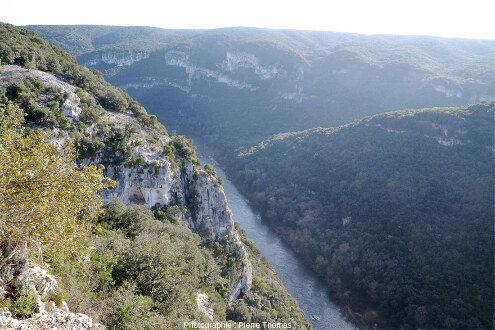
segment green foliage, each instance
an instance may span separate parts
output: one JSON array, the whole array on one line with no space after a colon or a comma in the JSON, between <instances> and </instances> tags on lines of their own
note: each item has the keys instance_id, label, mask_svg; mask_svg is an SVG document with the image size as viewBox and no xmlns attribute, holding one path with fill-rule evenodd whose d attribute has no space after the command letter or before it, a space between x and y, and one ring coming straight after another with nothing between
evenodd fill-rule
<instances>
[{"instance_id":1,"label":"green foliage","mask_svg":"<svg viewBox=\"0 0 495 330\"><path fill-rule=\"evenodd\" d=\"M193 144L193 141L183 136L182 136L177 135L172 137L171 146L175 148L177 154L178 154L188 160L191 161L196 158L196 148Z\"/></svg>"},{"instance_id":2,"label":"green foliage","mask_svg":"<svg viewBox=\"0 0 495 330\"><path fill-rule=\"evenodd\" d=\"M157 125L157 117L154 115L150 115L149 119L150 123L151 124L149 125L153 127Z\"/></svg>"},{"instance_id":3,"label":"green foliage","mask_svg":"<svg viewBox=\"0 0 495 330\"><path fill-rule=\"evenodd\" d=\"M37 302L35 294L33 290L31 290L25 294L20 295L11 305L9 309L10 309L14 317L23 319L31 317L35 313L36 305L37 307Z\"/></svg>"},{"instance_id":4,"label":"green foliage","mask_svg":"<svg viewBox=\"0 0 495 330\"><path fill-rule=\"evenodd\" d=\"M220 271L211 254L206 250L201 248L201 239L181 224L156 221L151 211L144 206L133 205L127 206L120 200L116 199L106 205L100 219L101 225L108 230L106 235L98 240L89 265L85 267L77 267L82 271L76 272L59 268L58 272L64 277L64 283L68 283L73 296L78 297L79 305L85 308L79 311L91 315L98 315L98 310L104 306L107 314L96 316L109 327L119 329L135 329L163 327L167 324L175 328L189 319L202 319L196 307L190 299L200 289L215 293L215 288L226 286L226 281L219 276ZM222 298L215 306L220 316L225 314L225 302ZM82 294L87 289L94 295Z\"/></svg>"},{"instance_id":5,"label":"green foliage","mask_svg":"<svg viewBox=\"0 0 495 330\"><path fill-rule=\"evenodd\" d=\"M163 154L164 156L168 156L176 152L176 148L172 145L173 146L169 145L165 145L163 148Z\"/></svg>"},{"instance_id":6,"label":"green foliage","mask_svg":"<svg viewBox=\"0 0 495 330\"><path fill-rule=\"evenodd\" d=\"M23 108L26 113L26 120L33 122L46 127L51 127L55 126L60 127L66 127L68 122L60 108L60 100L64 97L57 92L50 89L45 88L39 80L29 77L22 80L18 80L7 85L5 91L6 98ZM42 108L39 105L37 100L41 98L44 99L47 106Z\"/></svg>"},{"instance_id":7,"label":"green foliage","mask_svg":"<svg viewBox=\"0 0 495 330\"><path fill-rule=\"evenodd\" d=\"M76 93L82 98L87 97L85 90L89 92L99 101L102 106L114 111L129 112L147 118L151 127L155 127L162 133L166 134L165 128L157 122L156 116L148 116L143 108L127 94L121 90L107 83L100 72L87 69L78 65L74 58L59 48L42 39L37 33L5 23L0 23L0 59L1 63L17 64L44 71L48 71L61 76L71 83L79 87ZM44 87L39 80L34 80L31 87L36 90L41 91ZM12 100L18 98L10 91L8 97ZM91 112L97 111L94 109L86 109Z\"/></svg>"},{"instance_id":8,"label":"green foliage","mask_svg":"<svg viewBox=\"0 0 495 330\"><path fill-rule=\"evenodd\" d=\"M261 278L257 278L253 280L252 290L257 291L264 293L267 293L271 291L271 287L266 283L264 279Z\"/></svg>"},{"instance_id":9,"label":"green foliage","mask_svg":"<svg viewBox=\"0 0 495 330\"><path fill-rule=\"evenodd\" d=\"M61 284L70 305L77 312L88 314L112 329L129 329L182 328L183 322L193 319L207 321L198 311L195 298L197 292L208 293L210 304L214 310L215 320L224 321L231 318L232 312L227 316L228 279L220 277L228 246L221 242L219 250L215 252L206 247L198 235L193 233L185 227L183 222L164 221L183 212L177 205L158 207L153 208L154 214L144 206L131 205L127 207L120 199L114 199L104 207L104 212L100 215L99 222L106 230L105 235L97 239L90 261L84 265L68 264L58 266L55 272L61 276ZM267 320L305 325L302 329L311 327L299 309L293 310L291 306L297 306L295 300L290 297L268 263L259 261L259 251L250 240L248 243L250 256L258 256L253 260L260 289L256 295L242 302L250 309L247 311L248 319L257 319L255 315L260 315L261 310L266 310ZM267 306L258 304L259 297L263 297L263 304L269 302ZM241 231L241 237L245 241L245 234Z\"/></svg>"},{"instance_id":10,"label":"green foliage","mask_svg":"<svg viewBox=\"0 0 495 330\"><path fill-rule=\"evenodd\" d=\"M239 174L234 179L272 225L307 261L335 292L334 297L362 315L366 326L401 328L489 328L492 322L493 290L493 200L495 181L493 169L494 102L459 108L441 108L402 111L380 115L338 128L318 129L277 135L241 155L234 172ZM465 274L469 274L470 281L465 280Z\"/></svg>"},{"instance_id":11,"label":"green foliage","mask_svg":"<svg viewBox=\"0 0 495 330\"><path fill-rule=\"evenodd\" d=\"M110 310L106 324L110 329L137 329L153 329L157 327L166 327L166 322L153 309L154 303L152 299L146 296L135 294L135 287L127 288L121 287L115 292L113 297L109 302L109 308Z\"/></svg>"},{"instance_id":12,"label":"green foliage","mask_svg":"<svg viewBox=\"0 0 495 330\"><path fill-rule=\"evenodd\" d=\"M20 281L20 282L16 287L16 293L20 295L24 295L28 293L33 287L33 283L34 284L31 280L22 280L24 281Z\"/></svg>"},{"instance_id":13,"label":"green foliage","mask_svg":"<svg viewBox=\"0 0 495 330\"><path fill-rule=\"evenodd\" d=\"M161 221L168 221L172 223L177 224L180 222L180 217L182 213L182 210L176 205L173 205L169 206L155 206L151 208L156 219L160 220Z\"/></svg>"},{"instance_id":14,"label":"green foliage","mask_svg":"<svg viewBox=\"0 0 495 330\"><path fill-rule=\"evenodd\" d=\"M210 164L206 164L204 165L204 169L208 174L208 175L212 176L216 176L216 171Z\"/></svg>"},{"instance_id":15,"label":"green foliage","mask_svg":"<svg viewBox=\"0 0 495 330\"><path fill-rule=\"evenodd\" d=\"M133 27L129 28L125 27L109 26L92 26L88 25L84 26L67 25L49 26L48 25L38 26L31 25L27 27L41 34L43 38L48 39L56 45L77 56L89 52L96 50L96 48L106 45L108 46L108 50L132 54L132 52L149 52L162 47L165 43L175 40L179 37L176 32L163 29L148 27ZM194 30L181 32L187 35L194 35ZM71 40L66 39L69 34L71 35ZM85 58L81 58L81 63L84 63Z\"/></svg>"},{"instance_id":16,"label":"green foliage","mask_svg":"<svg viewBox=\"0 0 495 330\"><path fill-rule=\"evenodd\" d=\"M133 154L132 150L132 146L128 145L127 143L132 133L128 130L120 128L115 128L106 136L103 142L105 146L103 153L103 157L101 162L106 166L113 165L119 165L123 164L126 160L130 160Z\"/></svg>"},{"instance_id":17,"label":"green foliage","mask_svg":"<svg viewBox=\"0 0 495 330\"><path fill-rule=\"evenodd\" d=\"M100 155L105 145L97 136L92 134L92 135L80 137L76 142L77 144L79 156L80 159L89 159L95 156Z\"/></svg>"},{"instance_id":18,"label":"green foliage","mask_svg":"<svg viewBox=\"0 0 495 330\"><path fill-rule=\"evenodd\" d=\"M28 242L43 245L48 250L60 249L69 256L84 253L84 245L88 231L92 228L91 219L99 213L101 202L100 192L114 184L102 175L102 169L92 166L76 165L75 153L70 141L63 152L58 151L55 146L47 142L45 134L40 130L30 133L22 128L24 113L17 107L11 104L0 104L0 245L12 247L13 252Z\"/></svg>"},{"instance_id":19,"label":"green foliage","mask_svg":"<svg viewBox=\"0 0 495 330\"><path fill-rule=\"evenodd\" d=\"M113 87L109 87L103 92L102 92L98 99L101 105L105 108L113 109L113 110L122 112L126 110L128 106L127 100L121 92Z\"/></svg>"},{"instance_id":20,"label":"green foliage","mask_svg":"<svg viewBox=\"0 0 495 330\"><path fill-rule=\"evenodd\" d=\"M53 301L57 307L61 308L63 304L63 301L67 299L67 298L64 293L60 292L61 293L55 293L52 291L50 291L47 296L49 301Z\"/></svg>"},{"instance_id":21,"label":"green foliage","mask_svg":"<svg viewBox=\"0 0 495 330\"><path fill-rule=\"evenodd\" d=\"M141 205L135 205L127 206L119 199L113 199L112 201L104 206L105 213L101 217L101 221L106 224L106 227L122 231L126 236L135 237L141 229L144 223L155 219L152 211L145 206Z\"/></svg>"},{"instance_id":22,"label":"green foliage","mask_svg":"<svg viewBox=\"0 0 495 330\"><path fill-rule=\"evenodd\" d=\"M97 105L92 105L88 106L87 104L83 103L81 103L82 112L81 113L80 118L83 122L87 123L92 124L96 123L101 117L103 113L101 106Z\"/></svg>"}]
</instances>

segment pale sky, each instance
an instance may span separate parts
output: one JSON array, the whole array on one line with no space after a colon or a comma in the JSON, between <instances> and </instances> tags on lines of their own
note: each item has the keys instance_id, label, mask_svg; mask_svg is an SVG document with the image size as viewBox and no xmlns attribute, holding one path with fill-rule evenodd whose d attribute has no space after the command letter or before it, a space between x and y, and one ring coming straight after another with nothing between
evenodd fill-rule
<instances>
[{"instance_id":1,"label":"pale sky","mask_svg":"<svg viewBox=\"0 0 495 330\"><path fill-rule=\"evenodd\" d=\"M326 0L182 0L132 0L77 0L0 0L0 21L18 25L41 24L45 25L64 24L133 25L188 29L205 29L238 26L260 27L278 29L295 29L349 32L373 34L430 35L449 37L474 38L495 40L495 0Z\"/></svg>"}]
</instances>

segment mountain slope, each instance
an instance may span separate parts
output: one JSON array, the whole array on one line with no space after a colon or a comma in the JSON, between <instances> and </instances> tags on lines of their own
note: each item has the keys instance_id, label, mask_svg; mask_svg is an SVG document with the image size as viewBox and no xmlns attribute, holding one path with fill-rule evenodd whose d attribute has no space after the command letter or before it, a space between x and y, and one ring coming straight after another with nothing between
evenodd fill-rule
<instances>
[{"instance_id":1,"label":"mountain slope","mask_svg":"<svg viewBox=\"0 0 495 330\"><path fill-rule=\"evenodd\" d=\"M40 128L49 133L49 141L62 148L69 140L76 141L80 162L106 165L106 175L118 182L117 188L105 192L105 201L112 201L98 221L105 230L101 237L93 237L94 252L84 260L59 261L55 252L47 256L61 280L66 293L74 293L67 299L78 311L88 313L110 327L145 328L151 326L176 327L193 320L241 321L262 316L264 321L292 323L295 328L307 329L312 327L276 276L257 256L250 256L238 234L220 180L211 166L202 167L196 157L192 141L182 136L169 136L163 126L127 94L105 82L100 74L79 66L71 56L42 39L35 33L11 25L0 24L1 65L0 70L0 103L13 102L25 111L27 124L32 129ZM234 313L232 305L249 293L249 297L269 301L262 306L254 306L248 301L244 302L251 307L247 313ZM255 279L270 283L272 291L250 291L253 273L251 264L256 264ZM18 300L11 302L1 295L1 305L17 304ZM2 278L12 270L2 268ZM253 251L254 244L243 238ZM9 285L19 280L14 276ZM46 249L38 245L36 252ZM127 204L144 204L126 206L119 198ZM0 242L9 241L4 236Z\"/></svg>"},{"instance_id":2,"label":"mountain slope","mask_svg":"<svg viewBox=\"0 0 495 330\"><path fill-rule=\"evenodd\" d=\"M439 108L393 112L375 116L337 128L319 128L299 132L276 135L240 155L238 160L232 162L234 180L261 211L263 215L281 235L327 282L343 305L349 306L368 327L377 323L380 328L491 328L493 313L493 219L494 215L493 200L495 183L494 162L494 125L495 103L485 103L459 108Z\"/></svg>"},{"instance_id":3,"label":"mountain slope","mask_svg":"<svg viewBox=\"0 0 495 330\"><path fill-rule=\"evenodd\" d=\"M327 127L342 124L365 116L398 109L438 106L456 106L494 99L495 79L493 67L495 57L495 42L487 40L448 39L431 37L369 36L345 33L237 28L197 31L173 31L140 27L98 27L76 26L29 26L70 52L73 47L67 44L75 33L87 35L93 46L85 52L73 51L82 65L101 70L109 81L125 90L145 105L147 109L167 122L171 128L200 135L215 143L216 148L231 151L241 145L253 145L276 133L301 130L319 126Z\"/></svg>"}]
</instances>

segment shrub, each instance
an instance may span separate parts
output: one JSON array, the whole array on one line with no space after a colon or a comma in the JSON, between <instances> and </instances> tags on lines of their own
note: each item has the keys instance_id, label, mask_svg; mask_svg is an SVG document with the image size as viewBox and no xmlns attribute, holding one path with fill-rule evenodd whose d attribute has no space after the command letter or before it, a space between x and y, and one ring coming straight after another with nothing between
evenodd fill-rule
<instances>
[{"instance_id":1,"label":"shrub","mask_svg":"<svg viewBox=\"0 0 495 330\"><path fill-rule=\"evenodd\" d=\"M77 148L79 155L79 159L85 159L93 157L101 154L102 150L106 145L95 135L90 136L84 136L77 141Z\"/></svg>"},{"instance_id":2,"label":"shrub","mask_svg":"<svg viewBox=\"0 0 495 330\"><path fill-rule=\"evenodd\" d=\"M85 96L86 96L86 92L80 88L76 88L75 91L76 94L81 98Z\"/></svg>"},{"instance_id":3,"label":"shrub","mask_svg":"<svg viewBox=\"0 0 495 330\"><path fill-rule=\"evenodd\" d=\"M93 124L97 122L100 119L103 114L103 110L102 110L101 106L95 105L88 106L85 104L81 104L81 106L82 110L80 119L84 122L86 123Z\"/></svg>"},{"instance_id":4,"label":"shrub","mask_svg":"<svg viewBox=\"0 0 495 330\"><path fill-rule=\"evenodd\" d=\"M108 316L107 325L113 329L152 329L153 327L150 321L150 317L154 304L152 299L135 293L135 287L129 288L121 288L116 291L110 303L110 308Z\"/></svg>"},{"instance_id":5,"label":"shrub","mask_svg":"<svg viewBox=\"0 0 495 330\"><path fill-rule=\"evenodd\" d=\"M37 300L35 295L34 290L30 290L27 294L19 296L11 305L11 310L14 316L22 319L31 317L35 312L37 305Z\"/></svg>"},{"instance_id":6,"label":"shrub","mask_svg":"<svg viewBox=\"0 0 495 330\"><path fill-rule=\"evenodd\" d=\"M204 166L204 170L209 174L207 175L214 176L216 175L216 170L209 164L205 164Z\"/></svg>"},{"instance_id":7,"label":"shrub","mask_svg":"<svg viewBox=\"0 0 495 330\"><path fill-rule=\"evenodd\" d=\"M163 155L167 156L176 152L176 148L173 146L169 145L165 145L163 148Z\"/></svg>"},{"instance_id":8,"label":"shrub","mask_svg":"<svg viewBox=\"0 0 495 330\"><path fill-rule=\"evenodd\" d=\"M173 136L172 139L172 145L176 150L178 154L182 156L186 159L190 161L191 161L196 158L196 148L193 144L192 140L187 138L184 136Z\"/></svg>"},{"instance_id":9,"label":"shrub","mask_svg":"<svg viewBox=\"0 0 495 330\"><path fill-rule=\"evenodd\" d=\"M48 299L49 301L53 301L57 307L62 307L62 303L66 298L64 293L60 292L61 293L56 293L52 291L51 290L48 294Z\"/></svg>"},{"instance_id":10,"label":"shrub","mask_svg":"<svg viewBox=\"0 0 495 330\"><path fill-rule=\"evenodd\" d=\"M128 106L127 101L122 92L117 89L113 88L105 88L101 93L98 99L100 103L104 108L108 108L115 111L122 112L126 110Z\"/></svg>"}]
</instances>

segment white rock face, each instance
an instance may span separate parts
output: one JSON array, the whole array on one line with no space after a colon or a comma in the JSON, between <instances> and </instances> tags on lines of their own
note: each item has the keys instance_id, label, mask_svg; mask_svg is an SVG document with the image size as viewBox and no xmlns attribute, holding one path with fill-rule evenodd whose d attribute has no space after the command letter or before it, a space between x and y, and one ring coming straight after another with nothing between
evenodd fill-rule
<instances>
[{"instance_id":1,"label":"white rock face","mask_svg":"<svg viewBox=\"0 0 495 330\"><path fill-rule=\"evenodd\" d=\"M82 63L82 65L87 66L94 66L100 63L113 64L117 66L117 67L128 66L132 64L143 60L149 58L150 53L142 51L136 52L106 52L94 54L91 58Z\"/></svg>"},{"instance_id":2,"label":"white rock face","mask_svg":"<svg viewBox=\"0 0 495 330\"><path fill-rule=\"evenodd\" d=\"M440 133L440 135L433 135L435 136L426 135L424 136L428 138L432 138L438 142L441 146L451 147L457 145L463 145L466 143L462 140L462 136L468 132L464 130L457 130L453 132L449 132L448 128L442 125L439 125L435 123L432 123L432 128L437 134Z\"/></svg>"},{"instance_id":3,"label":"white rock face","mask_svg":"<svg viewBox=\"0 0 495 330\"><path fill-rule=\"evenodd\" d=\"M5 317L11 317L12 315L12 314L8 308L6 307L2 307L4 308L0 308L0 317L4 316Z\"/></svg>"},{"instance_id":4,"label":"white rock face","mask_svg":"<svg viewBox=\"0 0 495 330\"><path fill-rule=\"evenodd\" d=\"M73 120L78 121L82 111L81 107L79 106L80 102L80 98L73 91L61 106L61 108L63 111L66 118L69 118Z\"/></svg>"},{"instance_id":5,"label":"white rock face","mask_svg":"<svg viewBox=\"0 0 495 330\"><path fill-rule=\"evenodd\" d=\"M470 97L468 101L468 103L472 103L487 102L494 101L495 99L495 95L491 95L481 94L479 95L475 93L475 94Z\"/></svg>"},{"instance_id":6,"label":"white rock face","mask_svg":"<svg viewBox=\"0 0 495 330\"><path fill-rule=\"evenodd\" d=\"M220 240L227 239L232 242L231 249L237 251L239 258L237 262L238 275L232 279L230 286L232 291L229 297L229 303L231 303L250 289L252 282L252 267L249 260L249 256L243 245L235 228L232 213L228 205L226 196L223 188L216 179L209 176L202 169L198 179L194 180L194 171L193 167L190 163L186 168L186 173L182 176L181 185L183 186L182 191L186 193L185 198L194 194L197 202L200 202L200 206L197 216L193 215L189 221L189 226L193 231L201 227L208 229L211 228L210 235L210 239L214 240L218 239Z\"/></svg>"},{"instance_id":7,"label":"white rock face","mask_svg":"<svg viewBox=\"0 0 495 330\"><path fill-rule=\"evenodd\" d=\"M483 94L479 94L475 92L467 95L463 93L461 89L450 88L443 85L436 84L431 86L435 89L434 90L447 96L448 97L455 97L460 99L465 98L467 103L472 103L489 102L495 100L495 95Z\"/></svg>"},{"instance_id":8,"label":"white rock face","mask_svg":"<svg viewBox=\"0 0 495 330\"><path fill-rule=\"evenodd\" d=\"M12 75L21 74L27 76L35 77L39 79L45 87L52 87L61 89L69 93L75 93L75 86L72 85L66 82L61 78L50 73L32 69L29 70L26 68L18 65L9 64L3 65L1 67L2 72L1 77L2 80L8 80Z\"/></svg>"},{"instance_id":9,"label":"white rock face","mask_svg":"<svg viewBox=\"0 0 495 330\"><path fill-rule=\"evenodd\" d=\"M122 90L127 90L130 88L143 88L148 89L152 88L156 86L168 86L176 88L188 93L191 91L191 86L187 85L183 85L178 82L172 81L166 78L160 79L144 77L141 82L124 84L119 86Z\"/></svg>"},{"instance_id":10,"label":"white rock face","mask_svg":"<svg viewBox=\"0 0 495 330\"><path fill-rule=\"evenodd\" d=\"M47 271L36 265L30 269L30 277L33 281L35 287L38 293L41 297L45 297L50 291L56 294L60 292L57 282L54 277L47 273Z\"/></svg>"},{"instance_id":11,"label":"white rock face","mask_svg":"<svg viewBox=\"0 0 495 330\"><path fill-rule=\"evenodd\" d=\"M151 207L157 204L168 205L173 197L178 197L186 203L198 203L199 207L196 214L187 214L183 217L188 223L188 227L195 232L204 230L209 233L209 237L202 237L205 239L218 240L230 240L232 250L237 252L239 257L237 261L238 275L234 277L230 284L232 291L228 302L232 302L250 289L252 282L252 267L249 261L249 256L243 245L235 228L232 213L228 205L226 196L222 187L215 178L209 175L203 170L195 169L191 163L184 164L181 168L172 169L169 161L161 158L153 170L146 168L142 171L136 168L129 168L121 166L108 168L106 174L118 182L117 188L104 192L104 201L107 202L114 198L120 198L127 204L146 204ZM154 159L149 155L143 157L145 164Z\"/></svg>"},{"instance_id":12,"label":"white rock face","mask_svg":"<svg viewBox=\"0 0 495 330\"><path fill-rule=\"evenodd\" d=\"M225 59L220 66L222 69L230 72L234 72L240 68L248 68L253 70L254 72L260 79L265 80L271 79L277 76L280 70L279 65L274 65L264 66L260 65L257 57L253 54L242 52L235 52L227 51Z\"/></svg>"},{"instance_id":13,"label":"white rock face","mask_svg":"<svg viewBox=\"0 0 495 330\"><path fill-rule=\"evenodd\" d=\"M213 317L214 309L210 307L209 302L209 298L207 294L198 292L195 296L196 302L199 310L203 315L207 316L210 321L213 321Z\"/></svg>"},{"instance_id":14,"label":"white rock face","mask_svg":"<svg viewBox=\"0 0 495 330\"><path fill-rule=\"evenodd\" d=\"M3 300L7 294L7 286L5 282L1 279L0 280L0 300Z\"/></svg>"},{"instance_id":15,"label":"white rock face","mask_svg":"<svg viewBox=\"0 0 495 330\"><path fill-rule=\"evenodd\" d=\"M454 89L455 88L449 88L442 85L433 85L434 90L441 93L449 97L453 97L462 98L463 96L462 91Z\"/></svg>"},{"instance_id":16,"label":"white rock face","mask_svg":"<svg viewBox=\"0 0 495 330\"><path fill-rule=\"evenodd\" d=\"M460 140L455 138L447 138L435 136L436 137L431 137L436 140L440 145L449 147L457 145L461 145L465 144Z\"/></svg>"},{"instance_id":17,"label":"white rock face","mask_svg":"<svg viewBox=\"0 0 495 330\"><path fill-rule=\"evenodd\" d=\"M19 74L36 78L40 80L45 87L51 87L63 90L68 94L68 98L61 106L65 116L70 119L78 121L82 110L79 106L80 102L80 99L75 92L76 87L61 79L61 78L50 73L32 69L28 71L27 69L21 66L8 64L9 65L2 65L2 80L7 80L14 75Z\"/></svg>"},{"instance_id":18,"label":"white rock face","mask_svg":"<svg viewBox=\"0 0 495 330\"><path fill-rule=\"evenodd\" d=\"M172 176L172 171L170 167L170 163L162 159L157 170L147 168L143 170L134 167L130 168L121 166L117 167L111 166L107 168L106 175L117 181L117 188L105 191L104 196L104 202L108 202L115 198L121 198L127 204L147 204L151 207L157 204L164 205L169 205L171 198L171 188L174 183ZM145 162L149 159L143 158Z\"/></svg>"},{"instance_id":19,"label":"white rock face","mask_svg":"<svg viewBox=\"0 0 495 330\"><path fill-rule=\"evenodd\" d=\"M156 154L146 140L146 131L141 131L143 144L136 149L136 156L143 158L143 165L139 167L113 166L107 167L105 174L117 182L116 188L104 192L104 201L108 202L115 198L120 198L127 204L145 204L151 207L157 204L164 206L169 205L172 199L177 198L183 201L187 205L198 204L196 215L188 212L181 217L187 221L189 229L196 232L208 232L208 238L203 235L203 239L218 240L230 240L232 252L237 252L238 258L237 263L238 273L229 284L232 290L228 301L232 302L249 289L252 282L252 269L247 252L244 247L235 228L233 218L223 188L215 177L208 175L203 169L195 168L189 161L173 168L169 160ZM132 116L123 114L109 113L105 116L121 123L129 123L135 120ZM163 137L161 143L165 144L170 143L170 137Z\"/></svg>"},{"instance_id":20,"label":"white rock face","mask_svg":"<svg viewBox=\"0 0 495 330\"><path fill-rule=\"evenodd\" d=\"M88 315L70 313L56 308L49 313L48 313L23 320L18 320L8 316L0 316L0 328L3 329L29 330L40 329L74 330L85 329L94 329L92 320Z\"/></svg>"},{"instance_id":21,"label":"white rock face","mask_svg":"<svg viewBox=\"0 0 495 330\"><path fill-rule=\"evenodd\" d=\"M352 218L350 216L342 218L342 225L344 226L349 224L350 222L351 224Z\"/></svg>"},{"instance_id":22,"label":"white rock face","mask_svg":"<svg viewBox=\"0 0 495 330\"><path fill-rule=\"evenodd\" d=\"M11 260L12 264L10 269L15 276L7 280L10 285L10 290L21 285L31 284L30 290L36 296L37 304L34 317L23 320L14 319L10 310L6 307L0 309L0 329L95 329L92 319L88 315L70 313L66 302L62 301L61 309L57 308L54 302L50 301L50 293L56 294L60 293L57 281L49 274L39 266L29 266L27 250L18 250L13 256ZM50 312L46 311L43 301L47 301Z\"/></svg>"},{"instance_id":23,"label":"white rock face","mask_svg":"<svg viewBox=\"0 0 495 330\"><path fill-rule=\"evenodd\" d=\"M167 65L175 66L179 67L184 68L188 77L188 86L191 87L193 80L206 79L212 79L219 83L225 84L229 86L237 88L242 89L246 88L251 90L255 90L258 88L250 84L238 81L231 78L217 71L195 65L190 62L189 56L183 52L177 51L170 51L165 54L165 61Z\"/></svg>"}]
</instances>

